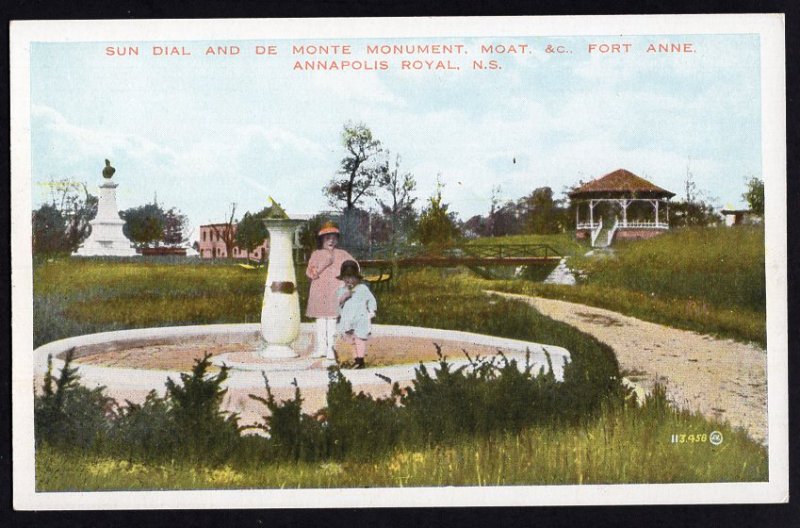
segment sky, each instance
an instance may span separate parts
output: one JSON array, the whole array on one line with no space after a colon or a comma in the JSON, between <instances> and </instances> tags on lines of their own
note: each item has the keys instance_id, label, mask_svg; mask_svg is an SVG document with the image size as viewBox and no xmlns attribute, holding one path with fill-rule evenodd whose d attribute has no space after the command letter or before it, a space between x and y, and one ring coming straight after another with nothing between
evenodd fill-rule
<instances>
[{"instance_id":1,"label":"sky","mask_svg":"<svg viewBox=\"0 0 800 528\"><path fill-rule=\"evenodd\" d=\"M345 122L364 122L393 158L400 155L400 171L413 173L418 183L416 195L422 203L442 181L444 201L464 220L489 211L492 189L499 185L501 200L516 199L546 185L559 197L567 187L624 168L682 197L688 171L699 189L718 206L742 206L746 179L761 175L761 120L758 35L683 36L503 38L378 39L143 42L32 43L31 51L31 158L34 208L48 198L47 181L65 179L86 183L95 193L106 157L116 169L117 199L120 210L157 201L187 214L196 240L201 224L224 221L233 202L239 215L267 206L267 195L276 198L289 213L310 214L330 208L322 188L336 175L344 150L340 136ZM367 55L367 44L463 44L466 55ZM369 64L385 59L390 66L384 71L294 71L297 60L358 61ZM351 45L351 55L292 56L291 45ZM401 60L447 60L460 71L402 71ZM693 53L645 53L649 43L691 43ZM589 44L631 43L629 53L589 53ZM481 44L498 44L524 49L525 53L480 54ZM191 56L153 56L152 46L183 46ZM239 56L205 56L209 46L239 46ZM106 48L139 47L139 56L107 56ZM498 70L473 70L472 60L497 60ZM255 45L276 46L277 56L255 55ZM563 46L564 53L544 53L546 45Z\"/></svg>"}]
</instances>

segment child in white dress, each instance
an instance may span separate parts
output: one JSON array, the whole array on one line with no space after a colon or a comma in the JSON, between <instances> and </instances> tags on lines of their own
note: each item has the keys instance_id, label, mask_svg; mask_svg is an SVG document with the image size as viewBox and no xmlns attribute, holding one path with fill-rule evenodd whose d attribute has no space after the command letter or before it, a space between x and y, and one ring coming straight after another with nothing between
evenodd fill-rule
<instances>
[{"instance_id":1,"label":"child in white dress","mask_svg":"<svg viewBox=\"0 0 800 528\"><path fill-rule=\"evenodd\" d=\"M350 260L342 263L339 276L337 278L345 283L337 292L339 303L339 316L337 326L338 333L355 345L355 369L363 369L368 339L371 331L371 321L377 310L377 301L367 286L361 282L362 278L358 264L354 261Z\"/></svg>"}]
</instances>

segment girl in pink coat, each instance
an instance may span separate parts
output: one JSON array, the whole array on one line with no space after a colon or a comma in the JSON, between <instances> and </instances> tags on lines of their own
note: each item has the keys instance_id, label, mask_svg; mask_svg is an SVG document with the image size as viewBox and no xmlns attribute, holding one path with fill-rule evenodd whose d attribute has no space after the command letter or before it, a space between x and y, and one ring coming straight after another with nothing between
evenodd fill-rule
<instances>
[{"instance_id":1,"label":"girl in pink coat","mask_svg":"<svg viewBox=\"0 0 800 528\"><path fill-rule=\"evenodd\" d=\"M339 229L335 224L329 222L324 224L318 233L318 249L310 256L306 273L311 282L306 315L316 320L313 357L326 357L330 360L335 360L333 348L336 331L336 322L339 310L337 291L344 283L338 277L342 263L348 260L355 260L348 252L337 248L339 237Z\"/></svg>"}]
</instances>

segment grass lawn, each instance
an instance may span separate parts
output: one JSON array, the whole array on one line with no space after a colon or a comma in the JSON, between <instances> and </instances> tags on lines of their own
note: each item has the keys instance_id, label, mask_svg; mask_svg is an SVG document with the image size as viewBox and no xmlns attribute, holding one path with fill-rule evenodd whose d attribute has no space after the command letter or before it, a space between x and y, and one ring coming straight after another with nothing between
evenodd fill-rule
<instances>
[{"instance_id":1,"label":"grass lawn","mask_svg":"<svg viewBox=\"0 0 800 528\"><path fill-rule=\"evenodd\" d=\"M768 477L766 449L748 439L744 434L694 415L651 404L640 409L632 405L605 410L595 419L583 425L531 428L516 434L502 433L419 450L400 449L382 458L368 461L348 460L317 463L261 462L214 466L176 461L164 464L139 462L102 455L61 451L44 445L37 450L36 487L40 491L183 489L310 488L343 487L541 485L703 482L736 482L765 481ZM718 447L710 444L706 436L714 430L722 432L724 441ZM686 434L683 442L671 443L672 434ZM696 435L697 441L689 440L689 435Z\"/></svg>"},{"instance_id":2,"label":"grass lawn","mask_svg":"<svg viewBox=\"0 0 800 528\"><path fill-rule=\"evenodd\" d=\"M211 265L200 262L179 265L155 261L129 261L90 259L65 259L41 263L34 269L34 346L70 336L120 329L180 325L259 322L266 272L262 270L247 270L235 265ZM445 270L428 270L402 273L391 291L377 293L379 308L375 323L419 326L475 332L558 345L572 350L589 348L615 365L613 355L593 340L566 325L553 321L521 303L505 300L488 300L479 286L460 281L461 274ZM301 306L305 306L309 283L301 269L297 273Z\"/></svg>"},{"instance_id":3,"label":"grass lawn","mask_svg":"<svg viewBox=\"0 0 800 528\"><path fill-rule=\"evenodd\" d=\"M37 263L34 268L34 346L70 336L112 330L158 326L259 322L266 274L265 269L245 270L234 263L213 264L197 260L178 264L149 259L126 260L61 258ZM302 284L305 276L299 275L301 295L306 295L308 287Z\"/></svg>"},{"instance_id":4,"label":"grass lawn","mask_svg":"<svg viewBox=\"0 0 800 528\"><path fill-rule=\"evenodd\" d=\"M259 320L266 272L245 270L235 265L209 265L201 262L179 265L154 261L117 261L83 259L43 262L34 270L34 341L37 346L53 340L75 335L119 329L178 325L255 322ZM465 331L555 345L570 349L574 368L584 372L588 391L601 391L610 379L618 377L618 363L609 347L567 325L548 318L524 303L502 299L488 299L479 285L463 282L461 274L442 269L405 272L396 280L393 289L378 293L378 314L375 323L420 326ZM302 307L308 291L306 276L298 270L298 281ZM431 345L429 360L435 359L435 351Z\"/></svg>"},{"instance_id":5,"label":"grass lawn","mask_svg":"<svg viewBox=\"0 0 800 528\"><path fill-rule=\"evenodd\" d=\"M586 272L586 278L576 287L552 285L523 281L476 281L476 285L489 289L554 298L597 306L658 323L739 340L766 344L766 316L764 231L762 226L744 226L735 228L703 228L677 229L650 240L615 243L613 254L593 257L577 256L570 257L569 266Z\"/></svg>"},{"instance_id":6,"label":"grass lawn","mask_svg":"<svg viewBox=\"0 0 800 528\"><path fill-rule=\"evenodd\" d=\"M562 323L555 322L520 301L487 298L483 292L488 283L497 288L501 283L471 279L464 273L446 269L402 273L390 291L378 293L379 323L413 325L462 330L547 343L568 348L588 398L578 398L572 411L584 417L579 423L531 427L515 434L501 432L442 445L403 450L369 461L347 459L320 463L261 462L238 465L234 462L212 467L180 460L165 464L115 458L110 450L85 452L65 451L42 445L37 448L37 490L56 490L323 487L664 482L758 481L767 479L766 448L721 424L670 409L665 405L600 407L598 398L620 374L610 348ZM266 271L247 271L235 265L212 265L200 262L178 264L147 260L59 259L37 263L34 270L34 333L36 345L68 336L122 328L255 321L259 319ZM672 434L707 434L714 430L722 431L726 442L714 448L707 441L676 444L668 442ZM302 305L308 288L301 270L297 273ZM591 283L573 291L587 291Z\"/></svg>"}]
</instances>

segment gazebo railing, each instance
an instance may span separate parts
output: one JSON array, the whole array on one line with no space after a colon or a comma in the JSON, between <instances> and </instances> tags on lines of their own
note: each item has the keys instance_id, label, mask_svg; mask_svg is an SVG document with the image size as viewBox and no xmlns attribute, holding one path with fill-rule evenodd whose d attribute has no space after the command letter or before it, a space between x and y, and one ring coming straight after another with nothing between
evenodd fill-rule
<instances>
[{"instance_id":1,"label":"gazebo railing","mask_svg":"<svg viewBox=\"0 0 800 528\"><path fill-rule=\"evenodd\" d=\"M615 222L612 228L608 231L606 245L610 246L613 240L614 236L616 232L620 226L620 221L618 217L616 217Z\"/></svg>"},{"instance_id":2,"label":"gazebo railing","mask_svg":"<svg viewBox=\"0 0 800 528\"><path fill-rule=\"evenodd\" d=\"M601 216L599 221L592 230L591 237L591 245L593 248L596 244L596 240L602 230L603 226L603 220Z\"/></svg>"},{"instance_id":3,"label":"gazebo railing","mask_svg":"<svg viewBox=\"0 0 800 528\"><path fill-rule=\"evenodd\" d=\"M643 221L625 221L620 218L618 228L646 228L667 229L669 228L669 224L665 222ZM590 223L592 222L581 222L576 225L577 230L586 230L593 231L599 228L602 224L598 222Z\"/></svg>"},{"instance_id":4,"label":"gazebo railing","mask_svg":"<svg viewBox=\"0 0 800 528\"><path fill-rule=\"evenodd\" d=\"M669 229L669 224L664 222L648 221L626 221L622 220L619 225L620 228L638 228L661 229Z\"/></svg>"}]
</instances>

